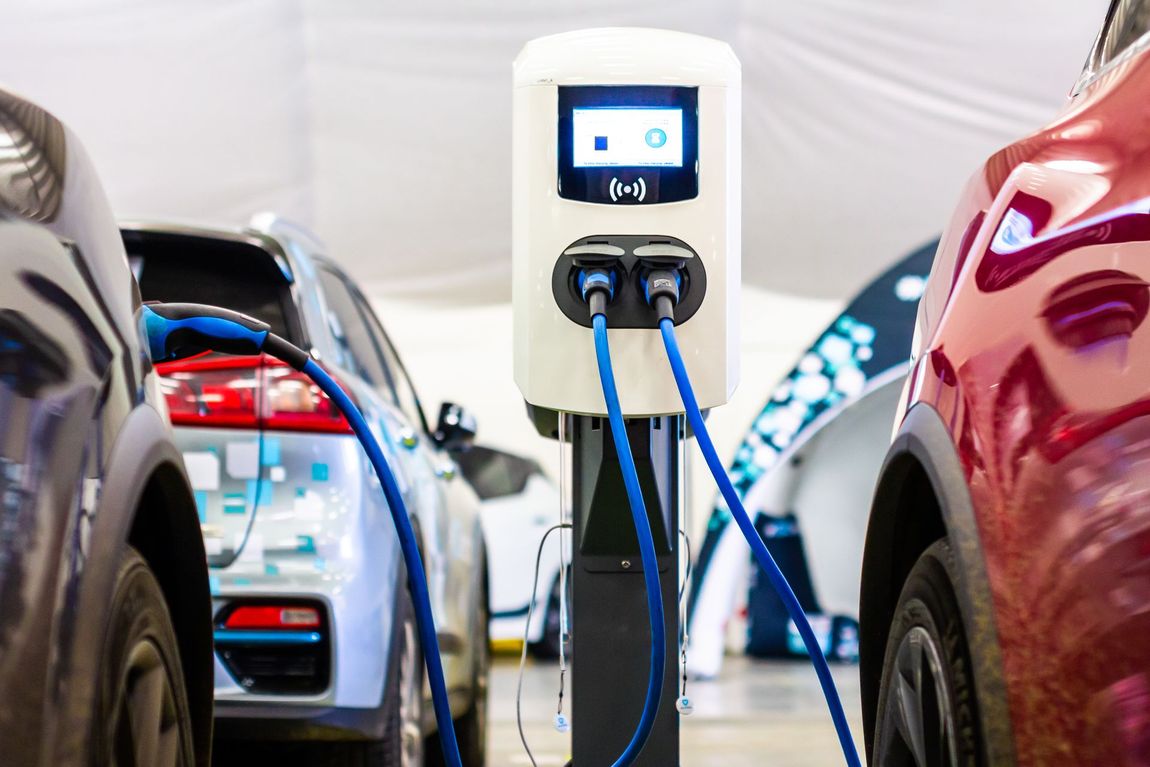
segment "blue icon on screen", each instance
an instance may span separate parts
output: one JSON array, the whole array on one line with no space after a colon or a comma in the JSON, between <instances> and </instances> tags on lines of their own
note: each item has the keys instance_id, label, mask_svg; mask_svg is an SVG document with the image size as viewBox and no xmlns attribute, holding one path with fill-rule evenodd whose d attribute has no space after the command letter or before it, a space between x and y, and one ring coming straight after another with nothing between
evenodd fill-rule
<instances>
[{"instance_id":1,"label":"blue icon on screen","mask_svg":"<svg viewBox=\"0 0 1150 767\"><path fill-rule=\"evenodd\" d=\"M653 148L659 148L665 145L667 138L665 131L657 128L654 128L647 131L645 138L647 145Z\"/></svg>"},{"instance_id":2,"label":"blue icon on screen","mask_svg":"<svg viewBox=\"0 0 1150 767\"><path fill-rule=\"evenodd\" d=\"M608 140L607 136L595 136L594 141L594 147L596 151L604 151L608 149Z\"/></svg>"}]
</instances>

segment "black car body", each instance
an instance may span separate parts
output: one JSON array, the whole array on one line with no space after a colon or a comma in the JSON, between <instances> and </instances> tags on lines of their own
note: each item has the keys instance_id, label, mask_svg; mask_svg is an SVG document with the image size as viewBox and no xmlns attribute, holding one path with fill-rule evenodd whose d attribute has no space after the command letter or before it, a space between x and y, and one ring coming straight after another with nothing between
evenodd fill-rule
<instances>
[{"instance_id":1,"label":"black car body","mask_svg":"<svg viewBox=\"0 0 1150 767\"><path fill-rule=\"evenodd\" d=\"M211 615L206 562L193 499L138 323L139 296L116 224L96 174L77 139L61 122L36 105L0 89L0 760L5 766L94 764L207 765L210 758L212 695Z\"/></svg>"}]
</instances>

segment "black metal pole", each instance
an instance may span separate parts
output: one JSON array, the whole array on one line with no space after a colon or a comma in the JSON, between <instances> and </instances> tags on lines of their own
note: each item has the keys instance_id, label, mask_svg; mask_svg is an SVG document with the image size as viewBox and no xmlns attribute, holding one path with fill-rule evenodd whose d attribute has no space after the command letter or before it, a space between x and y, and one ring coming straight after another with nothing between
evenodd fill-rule
<instances>
[{"instance_id":1,"label":"black metal pole","mask_svg":"<svg viewBox=\"0 0 1150 767\"><path fill-rule=\"evenodd\" d=\"M626 746L640 717L648 684L650 657L650 632L644 580L635 531L607 418L572 417L573 471L572 650L572 750L574 767L609 767ZM650 738L635 763L636 767L672 767L679 764L679 716L675 706L678 690L679 490L679 452L682 424L680 415L626 421L659 559L667 649L662 700Z\"/></svg>"}]
</instances>

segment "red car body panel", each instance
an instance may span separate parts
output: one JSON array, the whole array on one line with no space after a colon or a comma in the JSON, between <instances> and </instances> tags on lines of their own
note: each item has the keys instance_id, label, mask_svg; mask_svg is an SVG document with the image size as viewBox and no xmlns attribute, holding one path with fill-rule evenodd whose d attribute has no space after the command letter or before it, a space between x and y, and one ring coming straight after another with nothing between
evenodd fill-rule
<instances>
[{"instance_id":1,"label":"red car body panel","mask_svg":"<svg viewBox=\"0 0 1150 767\"><path fill-rule=\"evenodd\" d=\"M995 154L968 184L941 244L918 318L920 345L907 387L905 412L921 402L935 409L947 426L965 474L991 591L1018 765L1149 765L1150 753L1150 325L1146 322L1150 299L1150 53L1144 51L1111 68L1072 99L1056 122Z\"/></svg>"}]
</instances>

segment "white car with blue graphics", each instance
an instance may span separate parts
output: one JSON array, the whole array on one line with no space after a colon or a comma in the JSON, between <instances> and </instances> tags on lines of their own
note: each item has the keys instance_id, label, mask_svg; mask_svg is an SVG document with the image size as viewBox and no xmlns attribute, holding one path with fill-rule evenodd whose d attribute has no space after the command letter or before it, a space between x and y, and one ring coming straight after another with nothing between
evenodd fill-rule
<instances>
[{"instance_id":1,"label":"white car with blue graphics","mask_svg":"<svg viewBox=\"0 0 1150 767\"><path fill-rule=\"evenodd\" d=\"M439 761L414 614L397 537L382 490L347 422L309 379L267 356L233 357L210 355L158 365L176 437L194 491L212 575L217 740L303 740L314 764L420 765ZM243 312L269 324L272 332L305 349L340 382L365 415L401 485L420 542L464 765L484 764L488 659L487 562L477 496L459 474L454 458L474 438L474 421L458 405L444 404L436 429L429 428L407 372L366 299L308 233L267 215L241 231L138 224L123 225L123 238L145 301L208 303Z\"/></svg>"}]
</instances>

